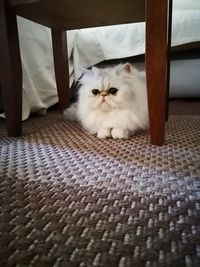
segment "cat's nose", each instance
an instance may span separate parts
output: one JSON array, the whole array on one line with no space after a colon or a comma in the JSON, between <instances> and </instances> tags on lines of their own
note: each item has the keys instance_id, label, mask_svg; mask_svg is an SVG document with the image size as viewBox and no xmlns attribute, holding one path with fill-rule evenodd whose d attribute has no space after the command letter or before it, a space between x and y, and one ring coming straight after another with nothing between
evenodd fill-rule
<instances>
[{"instance_id":1,"label":"cat's nose","mask_svg":"<svg viewBox=\"0 0 200 267\"><path fill-rule=\"evenodd\" d=\"M101 92L101 96L103 96L104 97L108 95L108 93L106 91L102 91L104 92Z\"/></svg>"}]
</instances>

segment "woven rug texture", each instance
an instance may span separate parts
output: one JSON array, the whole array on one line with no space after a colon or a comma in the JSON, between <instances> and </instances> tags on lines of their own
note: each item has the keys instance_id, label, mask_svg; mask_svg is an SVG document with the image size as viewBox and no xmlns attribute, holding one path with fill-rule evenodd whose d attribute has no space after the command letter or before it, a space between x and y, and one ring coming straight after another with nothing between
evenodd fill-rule
<instances>
[{"instance_id":1,"label":"woven rug texture","mask_svg":"<svg viewBox=\"0 0 200 267\"><path fill-rule=\"evenodd\" d=\"M148 132L142 132L127 140L101 140L84 132L78 124L65 121L57 111L52 111L41 117L34 116L23 123L23 136L18 138L7 137L4 120L0 120L0 267L80 267L106 266L127 267L185 267L200 266L200 122L200 102L175 101L170 107L170 113L169 120L166 126L166 138L165 143L162 147L150 145Z\"/></svg>"}]
</instances>

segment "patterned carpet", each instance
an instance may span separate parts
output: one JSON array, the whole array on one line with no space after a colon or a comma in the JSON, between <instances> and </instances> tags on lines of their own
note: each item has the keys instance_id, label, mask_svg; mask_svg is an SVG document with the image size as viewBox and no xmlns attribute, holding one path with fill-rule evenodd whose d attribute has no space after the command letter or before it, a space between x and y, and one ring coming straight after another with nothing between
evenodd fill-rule
<instances>
[{"instance_id":1,"label":"patterned carpet","mask_svg":"<svg viewBox=\"0 0 200 267\"><path fill-rule=\"evenodd\" d=\"M166 141L164 146L158 147L149 145L149 136L147 132L143 132L128 140L100 140L84 132L77 124L65 122L57 111L49 112L45 117L34 117L23 123L23 136L19 138L7 138L4 121L0 121L0 266L33 267L88 267L92 266L147 267L160 267L164 266L181 267L187 267L200 266L200 189L200 102L172 102L170 109L171 114L166 130Z\"/></svg>"}]
</instances>

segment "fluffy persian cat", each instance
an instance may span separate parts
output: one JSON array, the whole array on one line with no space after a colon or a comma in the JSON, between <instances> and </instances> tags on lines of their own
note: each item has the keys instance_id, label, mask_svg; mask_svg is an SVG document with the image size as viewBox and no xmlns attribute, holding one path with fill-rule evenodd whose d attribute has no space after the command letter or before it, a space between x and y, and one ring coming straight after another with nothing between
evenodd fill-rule
<instances>
[{"instance_id":1,"label":"fluffy persian cat","mask_svg":"<svg viewBox=\"0 0 200 267\"><path fill-rule=\"evenodd\" d=\"M78 121L82 126L85 129L92 134L97 134L97 138L106 138L111 137L115 139L125 139L132 135L139 130L146 129L148 126L148 114L147 99L145 73L137 71L131 64L127 63L126 64L108 68L100 68L92 67L92 69L86 71L80 80L80 86L78 94L78 101L65 110L64 115L66 119Z\"/></svg>"}]
</instances>

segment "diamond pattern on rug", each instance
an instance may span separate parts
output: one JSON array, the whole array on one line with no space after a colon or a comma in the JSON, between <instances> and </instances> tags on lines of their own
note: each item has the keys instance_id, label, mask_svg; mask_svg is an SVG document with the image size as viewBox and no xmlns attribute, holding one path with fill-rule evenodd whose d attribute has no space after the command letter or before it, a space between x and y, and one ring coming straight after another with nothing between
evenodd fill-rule
<instances>
[{"instance_id":1,"label":"diamond pattern on rug","mask_svg":"<svg viewBox=\"0 0 200 267\"><path fill-rule=\"evenodd\" d=\"M19 138L7 138L4 132L1 132L0 191L0 266L36 267L45 266L60 267L81 266L113 266L126 267L139 266L152 267L173 266L182 267L199 266L200 262L200 211L199 195L200 161L200 117L191 115L171 115L166 131L167 137L164 146L160 147L150 145L148 132L139 133L128 140L101 140L84 132L77 124L64 121L59 114L52 113L42 118L33 118L24 124L24 135Z\"/></svg>"}]
</instances>

